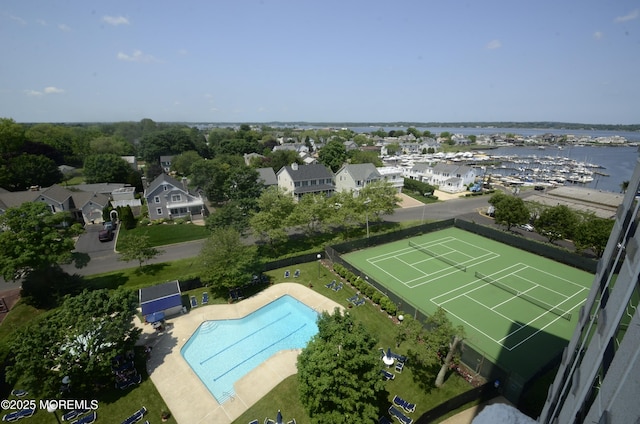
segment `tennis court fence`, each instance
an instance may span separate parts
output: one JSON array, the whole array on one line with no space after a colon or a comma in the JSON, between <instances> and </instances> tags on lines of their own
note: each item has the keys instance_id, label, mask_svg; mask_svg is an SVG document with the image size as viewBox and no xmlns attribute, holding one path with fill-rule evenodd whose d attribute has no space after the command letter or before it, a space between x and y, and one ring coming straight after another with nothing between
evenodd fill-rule
<instances>
[{"instance_id":1,"label":"tennis court fence","mask_svg":"<svg viewBox=\"0 0 640 424\"><path fill-rule=\"evenodd\" d=\"M505 283L475 271L475 277L495 286L533 304L554 314L566 320L571 320L571 313L532 296L527 293L519 291Z\"/></svg>"},{"instance_id":2,"label":"tennis court fence","mask_svg":"<svg viewBox=\"0 0 640 424\"><path fill-rule=\"evenodd\" d=\"M465 272L467 271L467 267L448 258L442 255L440 255L425 248L425 247L409 241L409 245L413 248L429 255L437 259Z\"/></svg>"}]
</instances>

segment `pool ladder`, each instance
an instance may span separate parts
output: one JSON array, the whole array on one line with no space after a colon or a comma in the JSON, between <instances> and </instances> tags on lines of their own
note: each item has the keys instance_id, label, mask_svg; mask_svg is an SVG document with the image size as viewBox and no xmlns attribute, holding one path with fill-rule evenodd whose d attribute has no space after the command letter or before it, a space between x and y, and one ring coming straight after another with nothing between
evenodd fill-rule
<instances>
[{"instance_id":1,"label":"pool ladder","mask_svg":"<svg viewBox=\"0 0 640 424\"><path fill-rule=\"evenodd\" d=\"M231 391L224 391L222 395L222 399L220 399L220 404L222 404L226 402L228 400L234 400L235 396L235 392Z\"/></svg>"}]
</instances>

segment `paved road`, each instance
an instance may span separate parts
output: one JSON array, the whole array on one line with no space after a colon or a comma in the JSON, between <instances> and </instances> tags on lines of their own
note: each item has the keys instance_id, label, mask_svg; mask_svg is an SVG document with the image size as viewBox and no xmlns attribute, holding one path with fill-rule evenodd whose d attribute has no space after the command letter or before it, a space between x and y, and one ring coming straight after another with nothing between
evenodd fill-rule
<instances>
[{"instance_id":1,"label":"paved road","mask_svg":"<svg viewBox=\"0 0 640 424\"><path fill-rule=\"evenodd\" d=\"M436 221L456 217L460 217L490 226L494 221L479 213L487 209L490 196L479 196L477 197L452 199L441 202L396 210L393 215L382 216L384 220L388 222L423 221ZM76 251L87 254L89 260L80 268L70 265L62 266L65 271L82 275L92 275L134 267L138 263L120 261L118 255L114 250L116 240L109 242L99 242L97 233L102 229L102 225L88 225L85 233L81 235L76 244ZM164 252L148 263L159 263L177 260L182 258L197 257L201 250L204 240L194 241L165 246L160 249ZM16 288L16 283L6 283L0 280L0 292ZM543 239L539 234L521 231L522 234L531 237Z\"/></svg>"}]
</instances>

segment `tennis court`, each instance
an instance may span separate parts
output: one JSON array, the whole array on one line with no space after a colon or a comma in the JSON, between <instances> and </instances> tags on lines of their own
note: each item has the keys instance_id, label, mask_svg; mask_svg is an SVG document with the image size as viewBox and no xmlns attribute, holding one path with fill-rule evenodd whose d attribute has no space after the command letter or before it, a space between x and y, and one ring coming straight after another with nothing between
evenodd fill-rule
<instances>
[{"instance_id":1,"label":"tennis court","mask_svg":"<svg viewBox=\"0 0 640 424\"><path fill-rule=\"evenodd\" d=\"M523 377L532 375L562 350L571 336L575 327L579 310L586 298L593 279L592 274L512 247L454 227L410 239L386 244L344 255L345 260L402 298L410 305L428 314L441 307L446 310L451 322L464 325L467 337L466 343L507 370L515 371Z\"/></svg>"}]
</instances>

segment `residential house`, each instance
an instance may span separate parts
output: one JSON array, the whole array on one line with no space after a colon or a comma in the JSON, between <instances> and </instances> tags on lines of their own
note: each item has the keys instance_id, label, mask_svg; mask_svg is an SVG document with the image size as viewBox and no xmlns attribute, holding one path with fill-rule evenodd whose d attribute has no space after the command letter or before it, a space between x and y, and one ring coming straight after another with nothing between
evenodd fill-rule
<instances>
[{"instance_id":1,"label":"residential house","mask_svg":"<svg viewBox=\"0 0 640 424\"><path fill-rule=\"evenodd\" d=\"M151 220L181 218L179 217L202 218L208 213L204 201L201 195L190 191L187 186L185 177L180 182L176 179L166 174L162 174L155 178L145 191L144 196L148 206L149 217Z\"/></svg>"},{"instance_id":2,"label":"residential house","mask_svg":"<svg viewBox=\"0 0 640 424\"><path fill-rule=\"evenodd\" d=\"M139 211L141 204L141 199L135 197L135 187L123 187L115 189L111 193L111 205L115 208L128 206L132 208L134 215L137 215L136 210Z\"/></svg>"},{"instance_id":3,"label":"residential house","mask_svg":"<svg viewBox=\"0 0 640 424\"><path fill-rule=\"evenodd\" d=\"M293 163L292 165L288 165L281 168L276 175L279 187L286 192L292 194L297 201L302 196L306 194L321 194L330 197L335 190L333 179L333 175L330 169L321 164L300 165Z\"/></svg>"},{"instance_id":4,"label":"residential house","mask_svg":"<svg viewBox=\"0 0 640 424\"><path fill-rule=\"evenodd\" d=\"M381 179L381 175L373 164L369 163L363 164L347 164L342 166L336 173L334 178L336 191L340 192L351 191L356 198L359 194L359 191L371 182L379 181Z\"/></svg>"},{"instance_id":5,"label":"residential house","mask_svg":"<svg viewBox=\"0 0 640 424\"><path fill-rule=\"evenodd\" d=\"M160 164L163 170L163 172L167 173L167 174L171 172L171 168L172 162L175 157L175 155L162 155L164 156L160 156Z\"/></svg>"},{"instance_id":6,"label":"residential house","mask_svg":"<svg viewBox=\"0 0 640 424\"><path fill-rule=\"evenodd\" d=\"M476 170L472 167L461 165L439 163L432 167L432 172L430 177L428 183L434 186L437 186L439 190L450 193L458 193L466 191L468 185L475 182L476 174Z\"/></svg>"},{"instance_id":7,"label":"residential house","mask_svg":"<svg viewBox=\"0 0 640 424\"><path fill-rule=\"evenodd\" d=\"M403 169L399 167L389 166L379 167L378 166L377 170L381 176L381 179L391 184L396 189L398 193L401 193L404 186L404 180Z\"/></svg>"},{"instance_id":8,"label":"residential house","mask_svg":"<svg viewBox=\"0 0 640 424\"><path fill-rule=\"evenodd\" d=\"M267 188L271 186L277 186L278 182L277 177L274 170L270 166L265 168L257 168L256 171L258 172L259 176L258 180Z\"/></svg>"},{"instance_id":9,"label":"residential house","mask_svg":"<svg viewBox=\"0 0 640 424\"><path fill-rule=\"evenodd\" d=\"M357 143L353 140L348 140L343 143L347 152L350 151L359 149Z\"/></svg>"},{"instance_id":10,"label":"residential house","mask_svg":"<svg viewBox=\"0 0 640 424\"><path fill-rule=\"evenodd\" d=\"M178 314L183 311L182 299L182 294L178 280L165 283L146 287L139 289L139 301L142 315L146 317L158 314L162 317Z\"/></svg>"},{"instance_id":11,"label":"residential house","mask_svg":"<svg viewBox=\"0 0 640 424\"><path fill-rule=\"evenodd\" d=\"M12 207L17 207L27 202L45 202L52 212L69 212L75 221L85 224L94 222L98 223L102 222L102 211L109 203L109 197L101 193L86 191L72 191L62 186L56 184L46 188L35 186L29 190L16 192L11 192L0 189L0 213L4 213L8 209Z\"/></svg>"},{"instance_id":12,"label":"residential house","mask_svg":"<svg viewBox=\"0 0 640 424\"><path fill-rule=\"evenodd\" d=\"M416 163L411 167L406 167L400 168L403 170L403 174L406 178L428 183L433 173L433 166L429 163Z\"/></svg>"}]
</instances>

